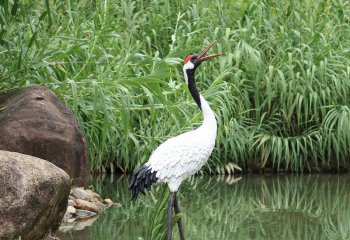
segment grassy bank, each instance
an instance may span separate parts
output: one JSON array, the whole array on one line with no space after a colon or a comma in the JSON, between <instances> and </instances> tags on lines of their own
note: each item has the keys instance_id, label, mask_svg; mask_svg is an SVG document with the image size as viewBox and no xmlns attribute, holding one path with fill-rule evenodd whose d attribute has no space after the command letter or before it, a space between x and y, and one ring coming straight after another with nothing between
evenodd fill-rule
<instances>
[{"instance_id":1,"label":"grassy bank","mask_svg":"<svg viewBox=\"0 0 350 240\"><path fill-rule=\"evenodd\" d=\"M245 169L268 169L299 171L317 171L321 169L343 169L349 166L350 140L350 97L350 7L347 1L271 1L152 1L148 0L128 1L12 1L0 2L0 91L35 84L47 85L71 108L77 118L89 144L92 172L118 168L126 172L132 171L134 167L147 160L151 152L165 139L198 126L202 119L183 82L182 71L182 59L190 52L199 51L214 39L220 40L215 51L226 53L225 57L202 65L197 74L199 88L210 103L217 116L219 127L216 148L206 170L218 172L231 172L233 162Z\"/></svg>"}]
</instances>

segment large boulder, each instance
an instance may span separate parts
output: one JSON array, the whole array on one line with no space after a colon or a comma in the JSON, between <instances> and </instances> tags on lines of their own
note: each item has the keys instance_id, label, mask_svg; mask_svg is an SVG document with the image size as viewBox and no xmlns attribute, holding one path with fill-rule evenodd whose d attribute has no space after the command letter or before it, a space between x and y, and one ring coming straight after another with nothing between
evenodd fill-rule
<instances>
[{"instance_id":1,"label":"large boulder","mask_svg":"<svg viewBox=\"0 0 350 240\"><path fill-rule=\"evenodd\" d=\"M71 184L69 176L61 169L49 162L38 158L18 153L4 151L0 151L0 239L17 239L20 235L22 240L31 240L40 239L57 230L61 222L67 207Z\"/></svg>"},{"instance_id":2,"label":"large boulder","mask_svg":"<svg viewBox=\"0 0 350 240\"><path fill-rule=\"evenodd\" d=\"M23 90L15 90L4 93L0 93L0 149L10 151L17 152L33 156L47 160L66 171L73 180L74 185L87 186L89 178L88 153L86 141L77 123L72 114L62 102L57 98L53 92L42 86L34 86Z\"/></svg>"}]
</instances>

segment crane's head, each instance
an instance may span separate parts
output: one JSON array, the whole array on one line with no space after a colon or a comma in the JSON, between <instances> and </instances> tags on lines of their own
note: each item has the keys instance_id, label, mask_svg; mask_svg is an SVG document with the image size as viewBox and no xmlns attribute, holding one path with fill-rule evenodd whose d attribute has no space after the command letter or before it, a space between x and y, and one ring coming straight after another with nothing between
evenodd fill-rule
<instances>
[{"instance_id":1,"label":"crane's head","mask_svg":"<svg viewBox=\"0 0 350 240\"><path fill-rule=\"evenodd\" d=\"M200 55L193 53L189 55L188 55L184 62L184 66L183 68L184 74L184 78L187 85L192 96L200 109L202 110L200 96L200 94L196 86L195 79L195 71L198 66L204 61L214 58L218 56L223 55L222 53L217 53L206 56L205 56L207 52L211 49L211 47L217 43L217 41L214 41L199 54Z\"/></svg>"},{"instance_id":2,"label":"crane's head","mask_svg":"<svg viewBox=\"0 0 350 240\"><path fill-rule=\"evenodd\" d=\"M199 54L193 53L189 54L186 58L184 62L184 67L183 67L185 75L185 80L187 84L188 82L188 74L191 74L191 72L194 72L197 67L203 62L210 59L214 58L218 56L223 55L222 53L217 53L206 56L205 56L207 52L211 49L211 47L217 43L217 40L215 40L198 55Z\"/></svg>"}]
</instances>

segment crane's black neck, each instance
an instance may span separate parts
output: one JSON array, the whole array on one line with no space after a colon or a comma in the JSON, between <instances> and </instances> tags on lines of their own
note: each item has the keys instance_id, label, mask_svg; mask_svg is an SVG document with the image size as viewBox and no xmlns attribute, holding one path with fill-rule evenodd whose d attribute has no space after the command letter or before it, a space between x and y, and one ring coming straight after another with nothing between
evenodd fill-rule
<instances>
[{"instance_id":1,"label":"crane's black neck","mask_svg":"<svg viewBox=\"0 0 350 240\"><path fill-rule=\"evenodd\" d=\"M188 87L191 94L193 98L197 104L200 110L202 110L201 106L200 95L200 94L197 88L195 81L195 69L187 69L186 71L188 83Z\"/></svg>"}]
</instances>

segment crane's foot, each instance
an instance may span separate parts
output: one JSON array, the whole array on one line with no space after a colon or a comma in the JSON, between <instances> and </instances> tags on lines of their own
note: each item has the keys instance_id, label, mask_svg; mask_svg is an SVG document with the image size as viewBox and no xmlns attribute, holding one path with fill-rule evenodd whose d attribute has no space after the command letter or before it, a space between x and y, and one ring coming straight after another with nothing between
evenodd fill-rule
<instances>
[{"instance_id":1,"label":"crane's foot","mask_svg":"<svg viewBox=\"0 0 350 240\"><path fill-rule=\"evenodd\" d=\"M180 236L180 238L181 240L185 240L185 238L183 230L182 221L180 217L179 220L177 222L179 232ZM176 193L175 191L174 200L174 210L177 215L178 213L179 215L180 211L177 199Z\"/></svg>"},{"instance_id":2,"label":"crane's foot","mask_svg":"<svg viewBox=\"0 0 350 240\"><path fill-rule=\"evenodd\" d=\"M168 202L168 216L167 235L167 240L172 240L172 232L173 228L172 223L172 219L174 203L175 196L175 192L171 192Z\"/></svg>"}]
</instances>

